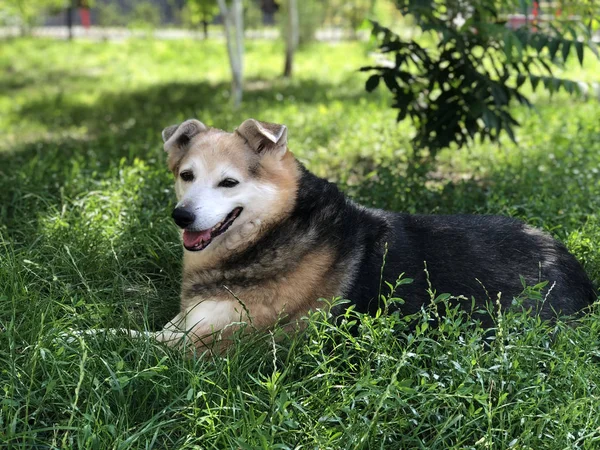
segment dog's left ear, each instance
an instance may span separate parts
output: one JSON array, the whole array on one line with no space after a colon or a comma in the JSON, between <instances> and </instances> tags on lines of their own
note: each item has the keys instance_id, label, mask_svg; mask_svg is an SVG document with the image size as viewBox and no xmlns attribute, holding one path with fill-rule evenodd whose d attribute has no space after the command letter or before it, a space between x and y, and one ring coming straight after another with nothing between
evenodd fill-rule
<instances>
[{"instance_id":1,"label":"dog's left ear","mask_svg":"<svg viewBox=\"0 0 600 450\"><path fill-rule=\"evenodd\" d=\"M236 131L239 134L245 139L250 147L255 151L260 154L267 152L275 152L278 156L283 157L287 150L287 127L283 125L258 121L254 119L248 119L241 124Z\"/></svg>"}]
</instances>

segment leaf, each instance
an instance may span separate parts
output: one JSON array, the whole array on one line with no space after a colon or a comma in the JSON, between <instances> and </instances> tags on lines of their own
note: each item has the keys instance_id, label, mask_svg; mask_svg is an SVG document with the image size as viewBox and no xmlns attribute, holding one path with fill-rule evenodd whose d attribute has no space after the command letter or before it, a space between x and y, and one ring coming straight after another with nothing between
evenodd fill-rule
<instances>
[{"instance_id":1,"label":"leaf","mask_svg":"<svg viewBox=\"0 0 600 450\"><path fill-rule=\"evenodd\" d=\"M366 89L369 93L370 92L374 91L378 86L380 81L380 77L379 73L374 75L370 76L366 82Z\"/></svg>"},{"instance_id":2,"label":"leaf","mask_svg":"<svg viewBox=\"0 0 600 450\"><path fill-rule=\"evenodd\" d=\"M551 59L554 60L556 54L558 50L560 44L560 40L555 38L550 40L548 47L549 53Z\"/></svg>"},{"instance_id":3,"label":"leaf","mask_svg":"<svg viewBox=\"0 0 600 450\"><path fill-rule=\"evenodd\" d=\"M396 79L395 73L391 71L387 71L382 75L387 88L392 92L397 92L400 87Z\"/></svg>"},{"instance_id":4,"label":"leaf","mask_svg":"<svg viewBox=\"0 0 600 450\"><path fill-rule=\"evenodd\" d=\"M506 56L507 60L508 63L512 63L512 55L513 37L512 33L508 32L507 32L505 36L505 41L504 52Z\"/></svg>"},{"instance_id":5,"label":"leaf","mask_svg":"<svg viewBox=\"0 0 600 450\"><path fill-rule=\"evenodd\" d=\"M568 25L567 24L566 28L568 32L569 32L572 37L573 40L576 41L578 40L578 35L577 33L572 26Z\"/></svg>"},{"instance_id":6,"label":"leaf","mask_svg":"<svg viewBox=\"0 0 600 450\"><path fill-rule=\"evenodd\" d=\"M540 58L536 62L544 68L550 75L552 74L552 70L551 68L545 60Z\"/></svg>"},{"instance_id":7,"label":"leaf","mask_svg":"<svg viewBox=\"0 0 600 450\"><path fill-rule=\"evenodd\" d=\"M570 94L573 94L574 92L574 83L568 80L563 80L562 85L565 90L566 91Z\"/></svg>"},{"instance_id":8,"label":"leaf","mask_svg":"<svg viewBox=\"0 0 600 450\"><path fill-rule=\"evenodd\" d=\"M562 80L558 78L552 77L552 86L554 91L557 92L558 92L562 84Z\"/></svg>"},{"instance_id":9,"label":"leaf","mask_svg":"<svg viewBox=\"0 0 600 450\"><path fill-rule=\"evenodd\" d=\"M517 91L514 92L515 97L520 104L525 105L530 108L532 106L528 99L523 95Z\"/></svg>"},{"instance_id":10,"label":"leaf","mask_svg":"<svg viewBox=\"0 0 600 450\"><path fill-rule=\"evenodd\" d=\"M492 129L496 128L498 125L498 121L496 116L488 109L484 109L482 114L482 118L486 127L487 128L491 130Z\"/></svg>"},{"instance_id":11,"label":"leaf","mask_svg":"<svg viewBox=\"0 0 600 450\"><path fill-rule=\"evenodd\" d=\"M565 40L563 42L562 48L562 52L563 60L566 62L568 58L569 53L571 44L571 41Z\"/></svg>"},{"instance_id":12,"label":"leaf","mask_svg":"<svg viewBox=\"0 0 600 450\"><path fill-rule=\"evenodd\" d=\"M580 65L582 65L583 67L584 51L583 42L577 41L574 42L574 44L576 49L578 60L579 58Z\"/></svg>"},{"instance_id":13,"label":"leaf","mask_svg":"<svg viewBox=\"0 0 600 450\"><path fill-rule=\"evenodd\" d=\"M400 122L405 119L406 115L407 115L408 109L406 108L401 108L396 120L398 121L396 122Z\"/></svg>"},{"instance_id":14,"label":"leaf","mask_svg":"<svg viewBox=\"0 0 600 450\"><path fill-rule=\"evenodd\" d=\"M491 90L494 101L497 105L503 105L508 103L509 99L503 87L496 84L491 85Z\"/></svg>"},{"instance_id":15,"label":"leaf","mask_svg":"<svg viewBox=\"0 0 600 450\"><path fill-rule=\"evenodd\" d=\"M512 127L509 123L505 122L503 127L506 132L509 136L512 142L516 144L517 143Z\"/></svg>"},{"instance_id":16,"label":"leaf","mask_svg":"<svg viewBox=\"0 0 600 450\"><path fill-rule=\"evenodd\" d=\"M548 46L549 37L538 33L535 38L534 45L535 49L537 50L538 54L542 51L543 48Z\"/></svg>"}]
</instances>

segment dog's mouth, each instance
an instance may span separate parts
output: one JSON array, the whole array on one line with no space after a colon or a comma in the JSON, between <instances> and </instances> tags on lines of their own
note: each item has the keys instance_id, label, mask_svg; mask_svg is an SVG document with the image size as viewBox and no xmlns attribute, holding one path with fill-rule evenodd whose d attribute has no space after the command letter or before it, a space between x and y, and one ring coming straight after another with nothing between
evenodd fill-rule
<instances>
[{"instance_id":1,"label":"dog's mouth","mask_svg":"<svg viewBox=\"0 0 600 450\"><path fill-rule=\"evenodd\" d=\"M204 249L211 243L213 239L227 231L243 210L241 207L237 207L228 214L225 219L209 229L200 231L184 230L183 237L183 243L185 248L190 251L199 251Z\"/></svg>"}]
</instances>

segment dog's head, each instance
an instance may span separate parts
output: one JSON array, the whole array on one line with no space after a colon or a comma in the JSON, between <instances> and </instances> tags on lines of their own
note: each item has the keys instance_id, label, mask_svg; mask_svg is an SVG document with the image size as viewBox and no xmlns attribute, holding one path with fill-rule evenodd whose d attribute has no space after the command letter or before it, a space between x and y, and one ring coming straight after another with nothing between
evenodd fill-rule
<instances>
[{"instance_id":1,"label":"dog's head","mask_svg":"<svg viewBox=\"0 0 600 450\"><path fill-rule=\"evenodd\" d=\"M172 216L176 223L183 231L183 245L189 251L198 251L217 248L223 245L230 249L255 239L266 226L283 219L293 208L299 174L298 166L294 157L287 149L287 129L284 125L272 124L250 119L246 120L232 133L208 127L198 120L190 119L181 124L168 127L163 130L164 149L168 154L168 164L175 177L175 186L178 202Z\"/></svg>"}]
</instances>

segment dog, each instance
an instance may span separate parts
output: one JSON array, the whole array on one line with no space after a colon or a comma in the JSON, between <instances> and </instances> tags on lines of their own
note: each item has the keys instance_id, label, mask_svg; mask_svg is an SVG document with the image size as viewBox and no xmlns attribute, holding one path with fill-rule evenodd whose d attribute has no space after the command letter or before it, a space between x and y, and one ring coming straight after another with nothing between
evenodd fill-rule
<instances>
[{"instance_id":1,"label":"dog","mask_svg":"<svg viewBox=\"0 0 600 450\"><path fill-rule=\"evenodd\" d=\"M526 300L523 305L546 320L577 313L597 299L595 289L581 266L562 244L543 232L512 218L480 215L411 215L361 207L345 196L335 185L309 172L287 148L287 126L247 119L232 133L209 127L194 118L166 128L162 133L169 169L174 174L177 203L171 215L181 231L183 247L183 265L180 313L155 338L168 343L186 340L199 351L217 343L225 349L232 330L245 323L257 329L268 329L277 323L296 324L309 312L324 305L318 299L344 298L359 312L374 314L382 308L380 294L382 283L393 283L401 273L413 279L412 283L400 284L392 295L404 299L404 304L393 307L403 314L414 314L431 301L428 288L432 286L438 291L466 297L482 308L490 299L507 309L523 290L523 282L533 286L543 280L548 282L542 292L544 301ZM483 326L493 327L491 316L481 315ZM334 306L332 314L341 315L347 305Z\"/></svg>"}]
</instances>

